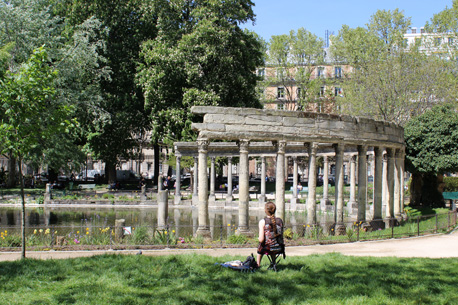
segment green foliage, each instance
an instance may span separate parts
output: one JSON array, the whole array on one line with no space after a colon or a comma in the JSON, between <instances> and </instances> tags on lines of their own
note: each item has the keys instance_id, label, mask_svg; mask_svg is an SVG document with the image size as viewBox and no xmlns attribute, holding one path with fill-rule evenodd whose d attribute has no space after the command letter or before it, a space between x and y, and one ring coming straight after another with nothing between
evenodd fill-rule
<instances>
[{"instance_id":1,"label":"green foliage","mask_svg":"<svg viewBox=\"0 0 458 305\"><path fill-rule=\"evenodd\" d=\"M404 211L406 214L406 216L410 218L413 217L421 216L422 215L421 211L418 210L408 206L407 205L404 209Z\"/></svg>"},{"instance_id":2,"label":"green foliage","mask_svg":"<svg viewBox=\"0 0 458 305\"><path fill-rule=\"evenodd\" d=\"M248 237L244 235L240 235L235 234L231 235L227 238L227 243L230 244L246 244L248 241Z\"/></svg>"},{"instance_id":3,"label":"green foliage","mask_svg":"<svg viewBox=\"0 0 458 305\"><path fill-rule=\"evenodd\" d=\"M458 177L444 177L444 182L445 184L444 191L449 192L458 192Z\"/></svg>"},{"instance_id":4,"label":"green foliage","mask_svg":"<svg viewBox=\"0 0 458 305\"><path fill-rule=\"evenodd\" d=\"M177 240L174 232L170 232L166 230L156 230L153 237L153 243L155 244L168 245L175 245L177 242Z\"/></svg>"},{"instance_id":5,"label":"green foliage","mask_svg":"<svg viewBox=\"0 0 458 305\"><path fill-rule=\"evenodd\" d=\"M150 234L149 229L148 227L140 226L141 227L136 227L132 235L132 242L136 245L141 245L150 244L152 234Z\"/></svg>"},{"instance_id":6,"label":"green foliage","mask_svg":"<svg viewBox=\"0 0 458 305\"><path fill-rule=\"evenodd\" d=\"M157 1L158 10L157 37L143 43L141 53L143 62L138 69L138 82L142 87L152 123L153 141L161 140L168 144L174 141L190 139L194 136L190 128L192 122L197 119L190 113L190 108L195 105L216 105L232 107L260 107L255 91L256 81L255 69L262 64L261 45L253 33L242 30L238 24L254 20L251 0L238 0L236 5L232 2L208 1L188 1L174 0L172 1Z\"/></svg>"},{"instance_id":7,"label":"green foliage","mask_svg":"<svg viewBox=\"0 0 458 305\"><path fill-rule=\"evenodd\" d=\"M411 172L438 174L446 172L453 172L458 170L458 115L451 106L437 106L410 121L405 127L406 159L406 169Z\"/></svg>"},{"instance_id":8,"label":"green foliage","mask_svg":"<svg viewBox=\"0 0 458 305\"><path fill-rule=\"evenodd\" d=\"M284 238L288 239L292 239L293 237L293 233L291 229L292 228L287 228L283 233Z\"/></svg>"}]
</instances>

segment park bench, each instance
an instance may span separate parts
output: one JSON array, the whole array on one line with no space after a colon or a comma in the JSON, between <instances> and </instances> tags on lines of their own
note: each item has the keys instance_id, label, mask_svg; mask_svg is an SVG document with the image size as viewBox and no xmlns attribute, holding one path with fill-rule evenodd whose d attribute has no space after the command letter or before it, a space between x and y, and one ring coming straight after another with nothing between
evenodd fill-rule
<instances>
[{"instance_id":1,"label":"park bench","mask_svg":"<svg viewBox=\"0 0 458 305\"><path fill-rule=\"evenodd\" d=\"M450 209L454 211L455 209L456 211L456 200L458 200L458 192L443 192L443 196L444 200L449 200L450 205Z\"/></svg>"}]
</instances>

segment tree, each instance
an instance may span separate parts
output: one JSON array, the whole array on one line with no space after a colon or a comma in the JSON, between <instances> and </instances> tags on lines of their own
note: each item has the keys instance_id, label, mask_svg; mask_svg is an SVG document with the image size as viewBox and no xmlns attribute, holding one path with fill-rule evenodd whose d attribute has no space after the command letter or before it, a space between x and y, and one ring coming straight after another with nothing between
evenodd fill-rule
<instances>
[{"instance_id":1,"label":"tree","mask_svg":"<svg viewBox=\"0 0 458 305\"><path fill-rule=\"evenodd\" d=\"M253 1L245 0L226 1L206 0L173 0L169 1L161 0L155 2L158 16L158 34L156 38L145 42L142 46L142 63L138 69L137 79L143 90L145 97L145 103L151 119L152 139L153 143L163 142L169 145L175 141L195 139L195 135L191 131L191 123L195 119L189 109L195 105L217 105L229 107L261 107L255 91L257 78L254 72L262 63L261 44L254 34L240 28L239 24L255 19L252 9Z\"/></svg>"},{"instance_id":2,"label":"tree","mask_svg":"<svg viewBox=\"0 0 458 305\"><path fill-rule=\"evenodd\" d=\"M308 104L317 102L319 89L326 82L322 79L313 77L316 66L324 62L324 41L302 27L296 32L292 30L288 35L275 35L271 37L266 54L267 62L267 66L272 68L273 73L269 73L261 84L262 89L270 85L275 84L284 89L284 96L280 98L289 110L306 109ZM265 101L280 100L276 92L266 92Z\"/></svg>"},{"instance_id":3,"label":"tree","mask_svg":"<svg viewBox=\"0 0 458 305\"><path fill-rule=\"evenodd\" d=\"M341 106L342 111L352 115L365 116L397 123L403 125L412 117L422 113L433 105L455 98L456 80L453 76L454 70L447 61L434 56L430 56L417 45L407 47L403 40L403 35L410 25L410 18L405 18L401 11L396 10L392 11L378 11L372 16L367 28L351 29L344 25L338 36L333 37L331 51L336 62L346 62L354 68L345 83L345 97L342 101Z\"/></svg>"},{"instance_id":4,"label":"tree","mask_svg":"<svg viewBox=\"0 0 458 305\"><path fill-rule=\"evenodd\" d=\"M108 78L108 70L100 65L105 60L98 53L104 46L103 41L97 38L98 33L103 32L100 22L92 17L74 26L72 32L66 32L62 18L53 15L53 7L50 1L42 0L14 0L0 2L0 15L1 19L0 28L0 77L7 71L15 73L23 63L27 61L34 48L46 44L49 62L60 71L53 80L52 86L56 91L53 97L58 104L68 105L73 112L72 117L76 117L83 122L88 115L96 117L105 118L98 105L100 100L101 93L99 84L102 78ZM24 161L36 168L46 164L50 172L54 172L56 177L59 169L76 168L85 160L85 156L82 152L83 141L81 127L72 129L71 133L61 134L55 134L45 142L40 143L33 147L33 153L22 157ZM10 166L10 174L14 173L15 166ZM15 184L14 174L10 176ZM10 161L15 162L14 158L10 157Z\"/></svg>"},{"instance_id":5,"label":"tree","mask_svg":"<svg viewBox=\"0 0 458 305\"><path fill-rule=\"evenodd\" d=\"M8 71L5 76L0 82L0 95L2 114L0 128L1 153L8 152L19 161L19 166L21 186L22 210L22 257L25 258L25 209L24 186L22 175L22 160L32 152L34 148L49 140L54 134L68 131L72 126L69 116L71 109L66 105L56 103L54 97L56 90L52 86L58 72L52 68L45 49L41 47L35 51L26 63L15 73Z\"/></svg>"},{"instance_id":6,"label":"tree","mask_svg":"<svg viewBox=\"0 0 458 305\"><path fill-rule=\"evenodd\" d=\"M441 195L440 184L440 177L447 172L456 172L458 168L458 114L452 106L436 106L421 115L410 120L405 127L406 157L406 169L413 174L411 186L411 205L443 206L444 203Z\"/></svg>"},{"instance_id":7,"label":"tree","mask_svg":"<svg viewBox=\"0 0 458 305\"><path fill-rule=\"evenodd\" d=\"M84 135L87 139L88 147L94 157L99 158L105 162L105 172L110 183L116 179L116 167L121 159L137 158L141 147L146 145L149 122L148 116L144 108L144 99L142 90L135 82L135 78L137 65L140 60L140 47L142 42L156 36L156 29L155 2L143 0L116 1L106 0L56 0L56 14L65 17L68 32L72 32L75 26L94 15L101 22L101 26L107 32L100 32L98 37L105 41L106 47L99 52L107 61L99 63L111 70L111 78L101 79L100 85L102 93L98 109L103 115L101 119L98 118L99 111L87 116L83 123L88 127Z\"/></svg>"}]
</instances>

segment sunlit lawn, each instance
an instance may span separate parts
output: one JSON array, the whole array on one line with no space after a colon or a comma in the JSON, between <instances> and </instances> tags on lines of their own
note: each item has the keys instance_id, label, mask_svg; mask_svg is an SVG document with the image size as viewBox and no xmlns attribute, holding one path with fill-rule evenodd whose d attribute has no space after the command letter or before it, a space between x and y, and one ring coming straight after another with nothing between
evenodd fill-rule
<instances>
[{"instance_id":1,"label":"sunlit lawn","mask_svg":"<svg viewBox=\"0 0 458 305\"><path fill-rule=\"evenodd\" d=\"M303 257L290 257L281 262L279 272L275 273L266 269L267 259L262 269L255 273L243 273L223 268L214 264L244 257L227 257L220 258L198 255L151 257L139 255L109 255L63 260L30 260L0 263L0 298L2 304L458 304L458 292L456 288L458 273L458 259L401 259L395 258L349 257L338 254L328 254Z\"/></svg>"}]
</instances>

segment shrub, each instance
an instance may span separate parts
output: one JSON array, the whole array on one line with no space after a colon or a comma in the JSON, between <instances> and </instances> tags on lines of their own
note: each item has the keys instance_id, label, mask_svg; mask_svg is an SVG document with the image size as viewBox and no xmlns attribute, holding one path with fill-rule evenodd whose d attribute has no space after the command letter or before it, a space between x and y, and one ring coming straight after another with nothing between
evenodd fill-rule
<instances>
[{"instance_id":1,"label":"shrub","mask_svg":"<svg viewBox=\"0 0 458 305\"><path fill-rule=\"evenodd\" d=\"M246 244L248 241L248 237L244 235L230 235L227 240L227 243L230 244Z\"/></svg>"},{"instance_id":2,"label":"shrub","mask_svg":"<svg viewBox=\"0 0 458 305\"><path fill-rule=\"evenodd\" d=\"M449 192L458 192L458 177L444 177L444 180L443 180L445 184L444 191Z\"/></svg>"}]
</instances>

